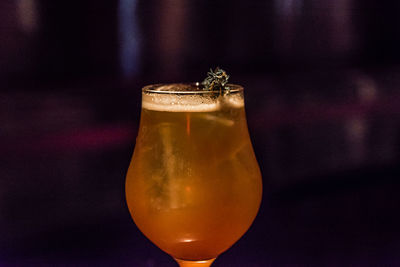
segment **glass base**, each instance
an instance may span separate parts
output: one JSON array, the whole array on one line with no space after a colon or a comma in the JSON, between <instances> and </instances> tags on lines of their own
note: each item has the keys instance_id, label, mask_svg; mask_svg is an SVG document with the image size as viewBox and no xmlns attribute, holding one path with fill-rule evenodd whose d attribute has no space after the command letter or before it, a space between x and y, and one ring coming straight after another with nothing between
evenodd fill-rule
<instances>
[{"instance_id":1,"label":"glass base","mask_svg":"<svg viewBox=\"0 0 400 267\"><path fill-rule=\"evenodd\" d=\"M215 259L215 258L213 259L197 261L191 261L187 260L175 259L179 265L181 267L207 267L211 266L211 265Z\"/></svg>"}]
</instances>

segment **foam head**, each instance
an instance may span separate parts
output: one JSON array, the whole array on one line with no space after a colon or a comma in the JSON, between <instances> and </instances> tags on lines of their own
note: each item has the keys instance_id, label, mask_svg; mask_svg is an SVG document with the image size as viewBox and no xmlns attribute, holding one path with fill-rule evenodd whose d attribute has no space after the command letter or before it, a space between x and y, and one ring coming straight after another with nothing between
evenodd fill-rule
<instances>
[{"instance_id":1,"label":"foam head","mask_svg":"<svg viewBox=\"0 0 400 267\"><path fill-rule=\"evenodd\" d=\"M219 96L219 92L213 91L203 91L197 83L195 84L179 84L157 85L151 85L143 88L142 101L142 108L150 110L173 112L211 112L219 110L223 104L227 104L238 108L243 107L244 103L242 92L242 87L235 85L227 85L232 87L231 93L223 96Z\"/></svg>"}]
</instances>

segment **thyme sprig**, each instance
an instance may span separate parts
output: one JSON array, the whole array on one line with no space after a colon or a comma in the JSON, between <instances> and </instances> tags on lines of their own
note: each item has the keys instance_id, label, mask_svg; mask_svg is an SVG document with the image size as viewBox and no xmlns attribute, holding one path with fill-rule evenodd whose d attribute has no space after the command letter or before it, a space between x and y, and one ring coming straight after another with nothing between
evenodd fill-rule
<instances>
[{"instance_id":1,"label":"thyme sprig","mask_svg":"<svg viewBox=\"0 0 400 267\"><path fill-rule=\"evenodd\" d=\"M211 91L215 90L219 90L221 96L229 93L229 87L224 86L227 84L227 83L230 76L223 70L218 67L213 71L211 68L209 72L208 71L208 75L201 84L204 86L204 90L208 90Z\"/></svg>"}]
</instances>

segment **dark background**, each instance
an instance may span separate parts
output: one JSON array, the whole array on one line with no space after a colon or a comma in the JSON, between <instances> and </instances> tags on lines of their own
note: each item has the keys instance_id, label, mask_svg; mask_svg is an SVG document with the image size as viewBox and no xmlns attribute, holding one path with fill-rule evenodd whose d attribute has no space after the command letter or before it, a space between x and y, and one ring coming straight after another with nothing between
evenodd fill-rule
<instances>
[{"instance_id":1,"label":"dark background","mask_svg":"<svg viewBox=\"0 0 400 267\"><path fill-rule=\"evenodd\" d=\"M141 87L151 83L202 81L210 67L220 66L230 73L231 81L245 86L247 118L256 154L263 174L264 190L263 202L258 217L247 234L215 262L215 266L397 266L400 262L399 196L400 182L400 2L371 0L325 0L215 1L153 0L85 1L57 0L0 0L0 266L66 265L93 266L174 266L174 261L147 240L138 230L131 219L124 198L125 175L134 146L140 111Z\"/></svg>"}]
</instances>

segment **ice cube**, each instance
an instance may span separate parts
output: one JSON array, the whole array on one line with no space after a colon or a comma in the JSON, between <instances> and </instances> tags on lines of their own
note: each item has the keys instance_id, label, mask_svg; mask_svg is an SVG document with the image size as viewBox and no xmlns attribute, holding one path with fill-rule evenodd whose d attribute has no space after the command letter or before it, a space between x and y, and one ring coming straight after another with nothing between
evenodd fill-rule
<instances>
[{"instance_id":1,"label":"ice cube","mask_svg":"<svg viewBox=\"0 0 400 267\"><path fill-rule=\"evenodd\" d=\"M159 164L155 163L155 165L159 167L152 170L153 175L152 176L152 190L154 193L151 200L155 208L165 210L181 208L188 204L185 191L187 180L190 176L191 169L183 154L183 150L179 147L181 143L177 136L174 132L176 125L169 123L161 123L157 128L159 145L155 155Z\"/></svg>"},{"instance_id":2,"label":"ice cube","mask_svg":"<svg viewBox=\"0 0 400 267\"><path fill-rule=\"evenodd\" d=\"M205 114L200 116L206 120L208 120L213 121L217 123L222 124L225 126L226 126L230 127L234 125L234 121L226 118L221 117L214 115L209 114Z\"/></svg>"}]
</instances>

